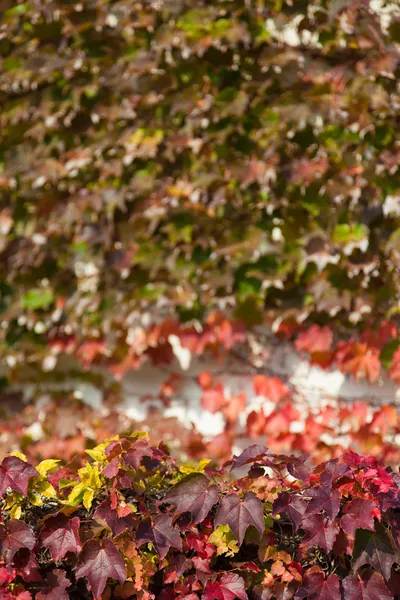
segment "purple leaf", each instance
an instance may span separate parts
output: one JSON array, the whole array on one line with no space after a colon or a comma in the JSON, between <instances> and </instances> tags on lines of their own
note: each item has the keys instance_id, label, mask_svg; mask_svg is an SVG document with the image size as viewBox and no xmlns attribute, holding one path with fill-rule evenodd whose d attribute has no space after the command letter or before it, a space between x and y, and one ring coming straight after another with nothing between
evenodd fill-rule
<instances>
[{"instance_id":1,"label":"purple leaf","mask_svg":"<svg viewBox=\"0 0 400 600\"><path fill-rule=\"evenodd\" d=\"M231 493L224 497L217 511L214 522L215 528L222 524L228 524L239 543L241 545L245 536L246 531L249 526L254 526L262 537L264 530L264 522L263 507L261 502L257 496L252 492L246 492L242 501L237 493Z\"/></svg>"}]
</instances>

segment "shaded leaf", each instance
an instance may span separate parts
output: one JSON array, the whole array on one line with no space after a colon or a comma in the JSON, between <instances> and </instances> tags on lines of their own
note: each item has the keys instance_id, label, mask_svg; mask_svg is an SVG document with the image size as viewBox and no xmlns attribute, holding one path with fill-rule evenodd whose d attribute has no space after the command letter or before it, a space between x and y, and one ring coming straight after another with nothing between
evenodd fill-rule
<instances>
[{"instance_id":1,"label":"shaded leaf","mask_svg":"<svg viewBox=\"0 0 400 600\"><path fill-rule=\"evenodd\" d=\"M240 545L242 544L248 527L253 526L257 529L262 537L264 530L264 519L262 503L253 492L246 492L242 501L238 494L232 493L224 497L217 511L214 521L214 526L217 527L222 524L228 524L238 540Z\"/></svg>"},{"instance_id":2,"label":"shaded leaf","mask_svg":"<svg viewBox=\"0 0 400 600\"><path fill-rule=\"evenodd\" d=\"M127 575L125 564L119 552L113 543L106 538L102 543L96 540L91 540L85 543L80 554L75 573L77 579L85 577L95 598L99 598L102 594L107 584L107 580L110 578L118 580L121 584L125 582Z\"/></svg>"},{"instance_id":3,"label":"shaded leaf","mask_svg":"<svg viewBox=\"0 0 400 600\"><path fill-rule=\"evenodd\" d=\"M210 480L205 475L196 473L186 476L185 479L169 491L163 500L174 506L176 516L186 512L191 513L193 523L197 523L204 520L213 506L218 500L218 489L216 485L210 485Z\"/></svg>"}]
</instances>

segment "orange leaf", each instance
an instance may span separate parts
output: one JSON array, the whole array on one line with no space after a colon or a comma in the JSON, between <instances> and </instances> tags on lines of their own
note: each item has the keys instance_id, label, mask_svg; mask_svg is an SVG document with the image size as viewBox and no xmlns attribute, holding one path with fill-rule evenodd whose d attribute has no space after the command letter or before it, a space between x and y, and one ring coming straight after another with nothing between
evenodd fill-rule
<instances>
[{"instance_id":1,"label":"orange leaf","mask_svg":"<svg viewBox=\"0 0 400 600\"><path fill-rule=\"evenodd\" d=\"M274 402L278 402L282 398L286 396L289 392L289 388L283 383L279 377L267 377L263 375L256 375L253 380L253 384L254 390L257 395L265 396Z\"/></svg>"},{"instance_id":2,"label":"orange leaf","mask_svg":"<svg viewBox=\"0 0 400 600\"><path fill-rule=\"evenodd\" d=\"M300 334L295 342L295 346L298 351L302 350L311 353L324 353L328 351L332 345L333 337L332 331L327 326L321 327L317 325L313 325L308 329Z\"/></svg>"}]
</instances>

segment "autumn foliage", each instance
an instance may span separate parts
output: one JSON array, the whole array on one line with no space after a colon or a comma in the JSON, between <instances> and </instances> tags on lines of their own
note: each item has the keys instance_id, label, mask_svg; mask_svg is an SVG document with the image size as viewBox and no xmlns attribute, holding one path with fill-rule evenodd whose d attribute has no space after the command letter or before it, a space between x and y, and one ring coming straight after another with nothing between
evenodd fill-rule
<instances>
[{"instance_id":1,"label":"autumn foliage","mask_svg":"<svg viewBox=\"0 0 400 600\"><path fill-rule=\"evenodd\" d=\"M153 340L150 326L158 326L167 315L187 324L191 331L184 344L189 346L214 310L223 310L229 320L244 322L248 329L269 319L280 332L316 325L322 330L301 337L296 345L309 350L317 363L331 364L331 344L343 338L345 345L336 357L344 371L377 381L382 363L399 379L399 355L393 342L381 357L379 349L358 338L368 324L397 319L400 196L398 123L399 33L398 14L381 1L384 20L371 2L202 0L64 2L60 0L13 2L5 0L1 15L0 71L1 135L0 158L0 356L7 359L9 378L20 379L26 368L41 375L53 370L62 352L73 355L86 368L96 359L118 375L141 364L143 349L151 360L167 360L173 349L167 337Z\"/></svg>"},{"instance_id":2,"label":"autumn foliage","mask_svg":"<svg viewBox=\"0 0 400 600\"><path fill-rule=\"evenodd\" d=\"M48 459L33 466L21 455L7 456L0 465L0 599L5 600L133 599L156 600L248 600L311 600L398 599L400 586L400 547L399 536L400 482L398 473L384 466L372 457L359 455L351 451L314 467L307 458L272 454L264 445L252 445L217 469L207 460L185 465L176 462L162 443L155 448L142 433L110 439L67 463Z\"/></svg>"}]
</instances>

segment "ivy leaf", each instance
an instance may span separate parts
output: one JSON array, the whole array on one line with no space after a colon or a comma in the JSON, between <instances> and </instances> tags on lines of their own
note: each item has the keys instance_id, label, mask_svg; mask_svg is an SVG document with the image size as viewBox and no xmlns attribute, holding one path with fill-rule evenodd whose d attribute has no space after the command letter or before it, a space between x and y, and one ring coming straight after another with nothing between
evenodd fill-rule
<instances>
[{"instance_id":1,"label":"ivy leaf","mask_svg":"<svg viewBox=\"0 0 400 600\"><path fill-rule=\"evenodd\" d=\"M324 514L318 514L303 520L302 528L306 532L301 542L308 548L309 548L315 545L320 547L327 553L332 550L335 540L339 530L336 524L328 521Z\"/></svg>"},{"instance_id":2,"label":"ivy leaf","mask_svg":"<svg viewBox=\"0 0 400 600\"><path fill-rule=\"evenodd\" d=\"M25 495L27 494L28 486L30 478L40 475L34 467L15 456L5 457L0 466L0 497L3 496L8 488Z\"/></svg>"},{"instance_id":3,"label":"ivy leaf","mask_svg":"<svg viewBox=\"0 0 400 600\"><path fill-rule=\"evenodd\" d=\"M132 528L133 524L133 519L132 514L128 514L120 518L116 509L112 508L110 498L108 498L99 505L93 515L95 519L99 518L104 520L110 528L114 536L116 536L127 530Z\"/></svg>"},{"instance_id":4,"label":"ivy leaf","mask_svg":"<svg viewBox=\"0 0 400 600\"><path fill-rule=\"evenodd\" d=\"M346 600L393 600L393 596L388 590L381 575L375 572L371 573L364 573L361 579L358 575L350 575L343 579L342 583L344 592L344 596Z\"/></svg>"},{"instance_id":5,"label":"ivy leaf","mask_svg":"<svg viewBox=\"0 0 400 600\"><path fill-rule=\"evenodd\" d=\"M36 542L35 535L31 527L23 521L12 519L4 525L0 525L0 551L4 556L7 562L11 562L15 554L22 549L28 549L30 552L35 546Z\"/></svg>"},{"instance_id":6,"label":"ivy leaf","mask_svg":"<svg viewBox=\"0 0 400 600\"><path fill-rule=\"evenodd\" d=\"M305 464L306 460L309 458L309 454L305 454L297 458L291 459L288 463L286 467L290 475L291 475L297 479L304 481L310 476L312 472L312 468Z\"/></svg>"},{"instance_id":7,"label":"ivy leaf","mask_svg":"<svg viewBox=\"0 0 400 600\"><path fill-rule=\"evenodd\" d=\"M341 600L339 577L335 574L331 574L329 577L325 578L325 574L321 572L306 573L304 578L302 587L296 592L295 599L298 600L306 598L308 600Z\"/></svg>"},{"instance_id":8,"label":"ivy leaf","mask_svg":"<svg viewBox=\"0 0 400 600\"><path fill-rule=\"evenodd\" d=\"M281 492L278 496L273 505L273 516L280 514L286 514L292 522L296 531L300 526L304 517L305 512L307 508L307 504L305 500L299 496L288 492Z\"/></svg>"},{"instance_id":9,"label":"ivy leaf","mask_svg":"<svg viewBox=\"0 0 400 600\"><path fill-rule=\"evenodd\" d=\"M214 526L217 527L222 524L228 524L238 540L240 545L243 543L246 531L249 526L254 526L262 537L264 530L264 519L262 503L256 495L252 492L246 492L242 501L237 493L231 493L224 497L219 507L214 520Z\"/></svg>"},{"instance_id":10,"label":"ivy leaf","mask_svg":"<svg viewBox=\"0 0 400 600\"><path fill-rule=\"evenodd\" d=\"M36 596L36 600L69 600L69 595L65 590L71 586L71 581L66 576L64 572L60 569L56 569L47 574L45 583L47 583Z\"/></svg>"},{"instance_id":11,"label":"ivy leaf","mask_svg":"<svg viewBox=\"0 0 400 600\"><path fill-rule=\"evenodd\" d=\"M162 502L167 502L171 504L175 507L175 517L183 513L187 512L191 513L193 523L198 523L204 520L213 506L218 502L218 487L214 484L210 486L210 480L204 474L194 474L188 476L180 483L172 488L164 498Z\"/></svg>"},{"instance_id":12,"label":"ivy leaf","mask_svg":"<svg viewBox=\"0 0 400 600\"><path fill-rule=\"evenodd\" d=\"M63 559L67 552L71 552L76 555L80 552L82 545L79 535L80 519L77 517L69 518L61 512L58 515L48 518L45 523L40 532L40 538L43 545L49 548L54 561L58 562Z\"/></svg>"},{"instance_id":13,"label":"ivy leaf","mask_svg":"<svg viewBox=\"0 0 400 600\"><path fill-rule=\"evenodd\" d=\"M311 516L316 514L323 510L324 510L331 521L336 517L339 512L340 507L339 496L339 492L328 487L320 486L320 487L311 489L309 494L312 498L307 507L305 514L307 516Z\"/></svg>"},{"instance_id":14,"label":"ivy leaf","mask_svg":"<svg viewBox=\"0 0 400 600\"><path fill-rule=\"evenodd\" d=\"M27 291L24 295L22 299L22 308L26 309L35 310L44 309L54 302L54 297L53 293L51 289L45 289L35 288Z\"/></svg>"},{"instance_id":15,"label":"ivy leaf","mask_svg":"<svg viewBox=\"0 0 400 600\"><path fill-rule=\"evenodd\" d=\"M289 392L289 388L285 385L279 377L267 377L263 375L256 375L253 379L253 385L256 395L266 397L274 402L278 402L282 398L286 396Z\"/></svg>"},{"instance_id":16,"label":"ivy leaf","mask_svg":"<svg viewBox=\"0 0 400 600\"><path fill-rule=\"evenodd\" d=\"M128 452L124 453L122 457L127 465L133 467L134 469L138 469L140 465L142 460L145 456L150 457L152 456L152 450L148 443L146 438L134 442Z\"/></svg>"},{"instance_id":17,"label":"ivy leaf","mask_svg":"<svg viewBox=\"0 0 400 600\"><path fill-rule=\"evenodd\" d=\"M148 519L143 520L140 524L137 531L137 543L138 547L148 542L152 543L161 558L164 558L168 552L170 547L173 547L179 550L182 550L182 542L178 528L173 525L171 516L165 514L161 514L156 517L153 523Z\"/></svg>"},{"instance_id":18,"label":"ivy leaf","mask_svg":"<svg viewBox=\"0 0 400 600\"><path fill-rule=\"evenodd\" d=\"M381 523L376 524L376 531L370 531L363 529L358 529L356 532L353 559L353 565L355 572L362 566L366 564L370 565L377 571L383 575L386 581L390 579L392 566L395 562L399 562L399 554L395 549L393 544L385 528Z\"/></svg>"},{"instance_id":19,"label":"ivy leaf","mask_svg":"<svg viewBox=\"0 0 400 600\"><path fill-rule=\"evenodd\" d=\"M230 573L226 573L221 577L219 581L212 582L208 582L202 595L202 600L233 600L238 597L241 600L249 600L245 588L245 583L242 577L232 572Z\"/></svg>"},{"instance_id":20,"label":"ivy leaf","mask_svg":"<svg viewBox=\"0 0 400 600\"><path fill-rule=\"evenodd\" d=\"M323 352L327 352L331 347L333 339L333 334L330 328L326 326L320 327L317 325L313 325L304 332L300 333L295 343L295 346L298 351L305 351L310 353Z\"/></svg>"},{"instance_id":21,"label":"ivy leaf","mask_svg":"<svg viewBox=\"0 0 400 600\"><path fill-rule=\"evenodd\" d=\"M247 464L256 462L260 460L265 457L268 453L268 449L263 445L253 444L248 447L238 456L233 456L231 470L238 468Z\"/></svg>"},{"instance_id":22,"label":"ivy leaf","mask_svg":"<svg viewBox=\"0 0 400 600\"><path fill-rule=\"evenodd\" d=\"M340 520L340 524L343 530L344 531L351 536L354 537L356 529L361 529L373 531L375 530L374 523L374 518L372 513L377 507L372 501L362 498L356 498L349 503L344 505L343 510L343 515Z\"/></svg>"},{"instance_id":23,"label":"ivy leaf","mask_svg":"<svg viewBox=\"0 0 400 600\"><path fill-rule=\"evenodd\" d=\"M80 554L75 573L77 579L85 577L89 583L91 591L96 599L100 598L106 586L108 578L116 579L122 584L125 582L127 575L125 564L119 552L113 543L109 539L105 539L102 544L96 540L91 540L85 543Z\"/></svg>"},{"instance_id":24,"label":"ivy leaf","mask_svg":"<svg viewBox=\"0 0 400 600\"><path fill-rule=\"evenodd\" d=\"M341 348L339 343L336 355L336 360L343 373L351 373L356 379L365 378L371 383L376 382L380 374L381 366L379 359L379 349L370 347L366 343L358 342L352 343L344 343Z\"/></svg>"}]
</instances>

